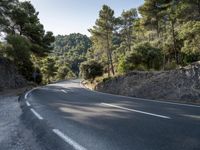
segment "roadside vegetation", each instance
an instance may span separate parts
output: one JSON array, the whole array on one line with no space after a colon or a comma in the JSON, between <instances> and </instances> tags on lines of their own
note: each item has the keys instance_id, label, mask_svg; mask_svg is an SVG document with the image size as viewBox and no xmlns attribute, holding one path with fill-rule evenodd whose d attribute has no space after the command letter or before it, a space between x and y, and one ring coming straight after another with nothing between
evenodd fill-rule
<instances>
[{"instance_id":1,"label":"roadside vegetation","mask_svg":"<svg viewBox=\"0 0 200 150\"><path fill-rule=\"evenodd\" d=\"M145 0L144 4L137 9L133 8L122 12L121 16L115 16L113 9L106 5L104 5L101 10L94 26L89 29L91 35L92 47L88 50L87 57L88 64L92 60L102 65L103 67L103 74L107 74L107 78L121 74L125 74L134 70L146 71L163 70L170 70L187 65L200 59L200 0L173 0L169 1L155 0ZM86 79L93 80L95 76L89 77L84 76ZM80 68L84 70L84 67ZM85 73L85 70L81 71ZM103 78L97 77L99 78L103 80Z\"/></svg>"},{"instance_id":2,"label":"roadside vegetation","mask_svg":"<svg viewBox=\"0 0 200 150\"><path fill-rule=\"evenodd\" d=\"M11 60L15 64L17 68L19 73L23 75L28 81L35 81L42 82L42 76L37 76L40 71L40 67L35 65L37 59L44 59L50 53L53 48L51 44L55 39L52 32L48 31L45 31L43 26L40 22L38 17L38 13L30 2L24 1L26 2L20 2L16 0L2 0L0 3L0 33L3 38L0 44L0 56Z\"/></svg>"},{"instance_id":3,"label":"roadside vegetation","mask_svg":"<svg viewBox=\"0 0 200 150\"><path fill-rule=\"evenodd\" d=\"M170 70L178 67L187 65L200 59L200 0L172 0L168 1L158 0L145 0L144 4L138 8L133 8L129 10L124 10L120 16L115 16L114 10L107 5L103 5L98 17L93 27L91 27L87 30L91 33L91 37L77 33L66 35L59 35L54 37L52 32L45 30L38 17L38 13L30 2L25 1L21 2L17 0L2 0L0 3L0 31L1 35L0 50L0 57L8 59L16 65L18 72L26 78L26 80L35 82L39 84L45 84L53 81L74 78L81 76L86 79L93 80L97 77L102 80L115 76L128 73L134 70L146 71L163 70Z\"/></svg>"},{"instance_id":4,"label":"roadside vegetation","mask_svg":"<svg viewBox=\"0 0 200 150\"><path fill-rule=\"evenodd\" d=\"M80 34L72 34L64 36L59 35L54 37L52 32L45 30L38 17L39 12L36 11L34 7L31 3L27 1L21 2L17 0L2 0L0 3L0 32L1 36L0 47L0 59L4 60L7 59L15 64L16 67L19 74L23 75L26 80L34 82L38 84L45 84L54 81L73 78L77 78L79 74L79 67L80 63L86 60L86 56L87 50L91 45L91 41L87 36Z\"/></svg>"}]
</instances>

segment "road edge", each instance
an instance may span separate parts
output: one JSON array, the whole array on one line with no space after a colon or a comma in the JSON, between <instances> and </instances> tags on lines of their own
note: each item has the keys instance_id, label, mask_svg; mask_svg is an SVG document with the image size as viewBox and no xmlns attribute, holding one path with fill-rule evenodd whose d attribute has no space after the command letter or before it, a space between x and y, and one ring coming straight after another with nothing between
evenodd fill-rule
<instances>
[{"instance_id":1,"label":"road edge","mask_svg":"<svg viewBox=\"0 0 200 150\"><path fill-rule=\"evenodd\" d=\"M26 102L27 102L25 98L25 94L31 91L25 91L24 93L19 96L18 101L20 103L20 107L22 111L22 115L20 116L20 120L24 125L27 129L31 131L36 141L43 149L52 150L63 150L67 148L71 149L71 148L68 144L61 140L60 139L53 131L54 128L49 124L47 120L43 119L39 120L37 116L35 116L33 112L32 113L33 108L32 106L28 106ZM32 88L31 92L33 90Z\"/></svg>"}]
</instances>

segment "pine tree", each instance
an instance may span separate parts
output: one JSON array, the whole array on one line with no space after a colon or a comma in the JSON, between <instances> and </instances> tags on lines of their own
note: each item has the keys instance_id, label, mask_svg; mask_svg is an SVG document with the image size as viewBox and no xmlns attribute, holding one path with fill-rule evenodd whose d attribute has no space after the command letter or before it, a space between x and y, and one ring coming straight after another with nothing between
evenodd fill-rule
<instances>
[{"instance_id":1,"label":"pine tree","mask_svg":"<svg viewBox=\"0 0 200 150\"><path fill-rule=\"evenodd\" d=\"M95 26L91 29L89 29L89 31L92 35L93 39L93 42L97 44L97 45L101 44L100 49L103 49L106 54L107 58L108 74L110 77L110 69L113 75L115 74L114 69L112 57L112 40L114 28L115 20L114 16L114 12L109 6L105 5L104 4L101 11L100 9L99 17L100 18L96 20Z\"/></svg>"}]
</instances>

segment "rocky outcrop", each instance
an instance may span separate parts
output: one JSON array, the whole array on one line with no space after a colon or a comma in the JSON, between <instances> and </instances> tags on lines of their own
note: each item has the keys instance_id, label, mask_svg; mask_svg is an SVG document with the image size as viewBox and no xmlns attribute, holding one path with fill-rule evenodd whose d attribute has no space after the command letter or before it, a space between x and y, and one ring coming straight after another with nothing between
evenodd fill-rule
<instances>
[{"instance_id":1,"label":"rocky outcrop","mask_svg":"<svg viewBox=\"0 0 200 150\"><path fill-rule=\"evenodd\" d=\"M27 83L27 81L20 75L19 75L15 66L11 61L4 58L0 58L0 90L2 90L6 88L17 88L25 86Z\"/></svg>"},{"instance_id":2,"label":"rocky outcrop","mask_svg":"<svg viewBox=\"0 0 200 150\"><path fill-rule=\"evenodd\" d=\"M175 100L187 102L191 102L200 103L200 62L197 62L185 67L175 70L168 71L152 72L145 72L135 71L122 76L116 77L107 81L99 83L95 88L96 90L104 92L116 94L129 96L143 98L151 99L168 100Z\"/></svg>"}]
</instances>

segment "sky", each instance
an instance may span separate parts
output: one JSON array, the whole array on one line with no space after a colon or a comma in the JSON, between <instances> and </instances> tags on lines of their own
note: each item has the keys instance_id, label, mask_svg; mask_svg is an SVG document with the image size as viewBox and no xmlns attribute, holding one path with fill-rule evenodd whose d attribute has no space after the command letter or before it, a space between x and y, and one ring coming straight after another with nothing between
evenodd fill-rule
<instances>
[{"instance_id":1,"label":"sky","mask_svg":"<svg viewBox=\"0 0 200 150\"><path fill-rule=\"evenodd\" d=\"M43 24L46 31L51 31L56 35L60 34L61 35L67 35L71 33L81 33L90 36L90 34L87 30L92 27L95 23L95 22L98 17L99 10L100 10L103 4L105 4L111 7L115 12L115 16L120 16L120 15L123 10L127 10L131 8L136 8L144 3L144 0L30 0L31 2L39 13L40 22Z\"/></svg>"}]
</instances>

